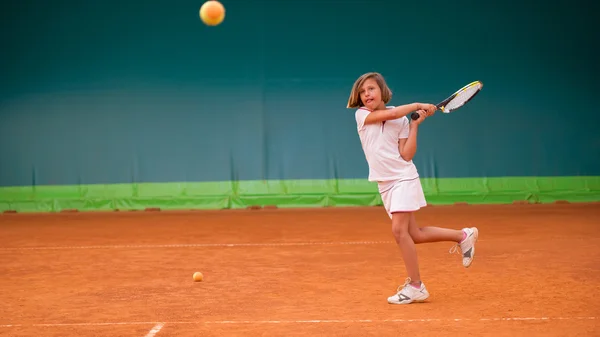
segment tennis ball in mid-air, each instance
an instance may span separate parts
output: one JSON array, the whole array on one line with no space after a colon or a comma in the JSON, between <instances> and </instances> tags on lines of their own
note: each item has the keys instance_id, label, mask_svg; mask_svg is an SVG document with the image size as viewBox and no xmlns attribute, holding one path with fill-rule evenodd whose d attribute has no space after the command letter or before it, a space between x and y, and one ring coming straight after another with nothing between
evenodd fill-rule
<instances>
[{"instance_id":1,"label":"tennis ball in mid-air","mask_svg":"<svg viewBox=\"0 0 600 337\"><path fill-rule=\"evenodd\" d=\"M203 274L200 272L195 272L193 275L193 279L195 282L199 282L203 280Z\"/></svg>"},{"instance_id":2,"label":"tennis ball in mid-air","mask_svg":"<svg viewBox=\"0 0 600 337\"><path fill-rule=\"evenodd\" d=\"M225 9L223 5L219 1L213 0L207 0L201 7L199 13L201 19L206 25L211 26L215 26L220 24L224 20L225 16Z\"/></svg>"}]
</instances>

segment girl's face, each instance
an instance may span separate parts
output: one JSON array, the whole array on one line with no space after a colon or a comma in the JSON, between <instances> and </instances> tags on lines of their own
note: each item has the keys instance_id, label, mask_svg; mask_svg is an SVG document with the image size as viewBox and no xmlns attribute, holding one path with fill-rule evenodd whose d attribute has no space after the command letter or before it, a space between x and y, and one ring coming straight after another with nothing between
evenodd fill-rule
<instances>
[{"instance_id":1,"label":"girl's face","mask_svg":"<svg viewBox=\"0 0 600 337\"><path fill-rule=\"evenodd\" d=\"M364 83L360 89L360 98L365 107L371 111L384 108L385 107L382 101L381 96L381 90L374 78L368 78Z\"/></svg>"}]
</instances>

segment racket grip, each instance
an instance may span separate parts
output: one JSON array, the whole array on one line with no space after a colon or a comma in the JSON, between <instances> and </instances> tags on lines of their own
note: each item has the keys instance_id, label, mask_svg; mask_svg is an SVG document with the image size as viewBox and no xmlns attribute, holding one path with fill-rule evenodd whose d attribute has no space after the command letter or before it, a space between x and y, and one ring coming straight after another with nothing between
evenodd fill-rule
<instances>
[{"instance_id":1,"label":"racket grip","mask_svg":"<svg viewBox=\"0 0 600 337\"><path fill-rule=\"evenodd\" d=\"M419 114L415 113L412 113L411 115L411 119L413 120L417 120L419 118Z\"/></svg>"}]
</instances>

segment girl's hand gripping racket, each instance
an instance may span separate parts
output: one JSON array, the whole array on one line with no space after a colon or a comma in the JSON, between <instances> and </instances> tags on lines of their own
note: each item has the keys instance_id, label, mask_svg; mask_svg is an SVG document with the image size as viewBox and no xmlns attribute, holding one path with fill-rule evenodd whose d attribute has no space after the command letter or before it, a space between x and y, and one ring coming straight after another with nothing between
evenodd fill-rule
<instances>
[{"instance_id":1,"label":"girl's hand gripping racket","mask_svg":"<svg viewBox=\"0 0 600 337\"><path fill-rule=\"evenodd\" d=\"M483 83L479 81L475 81L460 89L450 96L443 101L437 104L436 107L444 113L448 113L457 109L461 107L471 100L476 94L480 92L483 86ZM416 120L420 117L416 112L411 115L411 120Z\"/></svg>"}]
</instances>

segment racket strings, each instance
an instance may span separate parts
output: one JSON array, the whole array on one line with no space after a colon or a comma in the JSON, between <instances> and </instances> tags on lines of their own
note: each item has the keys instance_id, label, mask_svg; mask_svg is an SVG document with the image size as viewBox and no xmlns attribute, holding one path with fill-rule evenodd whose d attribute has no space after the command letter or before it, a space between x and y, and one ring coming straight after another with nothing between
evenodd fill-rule
<instances>
[{"instance_id":1,"label":"racket strings","mask_svg":"<svg viewBox=\"0 0 600 337\"><path fill-rule=\"evenodd\" d=\"M447 104L446 103L445 110L452 110L462 106L463 105L480 90L480 85L475 85L470 87L469 87L464 90L460 92Z\"/></svg>"}]
</instances>

